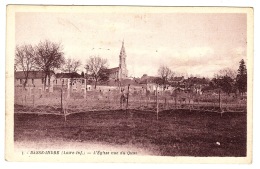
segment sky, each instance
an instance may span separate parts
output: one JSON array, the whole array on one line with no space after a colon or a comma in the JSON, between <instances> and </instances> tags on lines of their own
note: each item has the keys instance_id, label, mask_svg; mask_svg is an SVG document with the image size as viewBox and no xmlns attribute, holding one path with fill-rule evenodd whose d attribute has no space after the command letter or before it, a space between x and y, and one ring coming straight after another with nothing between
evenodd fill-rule
<instances>
[{"instance_id":1,"label":"sky","mask_svg":"<svg viewBox=\"0 0 260 169\"><path fill-rule=\"evenodd\" d=\"M141 77L144 73L153 76L158 75L158 70L160 66L167 66L178 75L191 76L211 77L220 70L228 67L237 71L241 59L246 60L247 36L247 29L246 25L247 21L246 14L232 13L146 13L104 13L32 13L27 12L22 13L16 13L15 22L15 39L16 45L29 44L36 45L41 41L48 40L62 44L65 58L71 58L80 59L84 65L90 56L99 56L107 59L110 68L119 66L119 55L123 40L127 56L126 60L128 72L128 76L135 77ZM80 70L84 70L83 65Z\"/></svg>"}]
</instances>

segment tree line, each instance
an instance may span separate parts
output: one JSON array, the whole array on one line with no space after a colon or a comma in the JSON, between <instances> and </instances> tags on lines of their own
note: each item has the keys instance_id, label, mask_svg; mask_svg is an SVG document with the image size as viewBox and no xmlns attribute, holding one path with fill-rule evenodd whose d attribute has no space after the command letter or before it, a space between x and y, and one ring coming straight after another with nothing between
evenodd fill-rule
<instances>
[{"instance_id":1,"label":"tree line","mask_svg":"<svg viewBox=\"0 0 260 169\"><path fill-rule=\"evenodd\" d=\"M198 82L199 78L189 78L187 81L189 82L184 86L188 88L195 87L194 85L196 84L205 83L203 84L207 83L210 84L203 89L204 90L215 90L213 89L221 90L229 95L231 94L229 93L236 93L237 90L242 96L247 90L247 69L245 63L246 62L242 59L239 63L238 71L227 68L223 69L216 73L212 79L208 81L204 78L203 78L199 81ZM162 86L164 90L169 86L173 85L170 81L174 78L175 74L169 67L165 66L161 66L158 70L158 75L159 77L154 80L154 82Z\"/></svg>"},{"instance_id":2,"label":"tree line","mask_svg":"<svg viewBox=\"0 0 260 169\"><path fill-rule=\"evenodd\" d=\"M15 60L14 67L15 71L21 69L24 74L25 79L23 82L24 89L28 80L28 76L30 71L35 71L35 70L44 72L44 89L46 86L46 79L50 78L51 72L54 72L56 70L61 70L62 72L69 73L77 72L82 64L83 63L79 60L68 58L67 59L64 57L63 46L59 43L52 42L48 40L40 41L37 45L33 46L29 44L17 45L15 49ZM98 56L91 56L87 61L84 67L86 70L86 75L82 71L82 76L89 76L94 77L95 87L98 81L99 81L108 79L108 75L106 71L108 65L107 60L102 58Z\"/></svg>"},{"instance_id":3,"label":"tree line","mask_svg":"<svg viewBox=\"0 0 260 169\"><path fill-rule=\"evenodd\" d=\"M50 78L51 72L54 72L55 70L59 70L70 73L77 72L80 66L82 66L82 62L79 60L64 57L63 46L59 43L52 42L48 40L40 41L37 45L33 46L29 44L17 45L15 51L15 62L14 67L16 71L18 69L23 71L25 78L23 85L25 87L27 83L29 72L35 70L39 70L44 72L44 88L46 85L46 79ZM242 59L239 64L239 67L237 71L228 68L221 70L210 80L208 88L211 89L220 89L225 92L229 94L237 90L242 94L247 91L247 71L244 59ZM92 77L96 88L97 82L106 82L109 78L109 72L107 71L108 65L108 61L98 56L91 56L86 62L84 66L86 73L82 72L82 76L86 78ZM158 78L155 78L154 82L162 86L164 90L170 85L172 80L176 74L169 67L165 66L160 66L158 70Z\"/></svg>"},{"instance_id":4,"label":"tree line","mask_svg":"<svg viewBox=\"0 0 260 169\"><path fill-rule=\"evenodd\" d=\"M26 44L22 45L17 45L15 51L15 70L19 69L23 71L25 77L25 81L23 82L23 86L25 87L27 83L29 72L33 70L40 70L44 72L44 86L45 88L47 76L48 77L50 77L51 72L58 68L60 68L65 62L64 54L62 50L63 50L61 44L57 43L55 43L45 40L47 41L40 42L36 45L34 46Z\"/></svg>"}]
</instances>

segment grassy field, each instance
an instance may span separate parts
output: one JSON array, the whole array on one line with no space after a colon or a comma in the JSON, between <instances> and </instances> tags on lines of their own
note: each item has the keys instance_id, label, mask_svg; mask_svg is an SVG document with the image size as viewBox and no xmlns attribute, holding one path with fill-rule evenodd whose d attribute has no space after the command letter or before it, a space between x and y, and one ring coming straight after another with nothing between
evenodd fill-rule
<instances>
[{"instance_id":1,"label":"grassy field","mask_svg":"<svg viewBox=\"0 0 260 169\"><path fill-rule=\"evenodd\" d=\"M131 146L144 149L154 155L173 156L246 156L246 130L247 126L246 119L246 113L224 113L222 117L217 113L182 110L170 111L164 111L159 114L159 120L156 119L156 114L151 112L137 111L129 110L128 112L117 110L119 111L106 111L78 113L67 116L66 123L63 116L50 114L43 115L22 113L15 113L14 118L14 135L15 143L24 142L40 142L46 140L52 141L61 140L65 142L98 143L106 145L119 145L123 147Z\"/></svg>"}]
</instances>

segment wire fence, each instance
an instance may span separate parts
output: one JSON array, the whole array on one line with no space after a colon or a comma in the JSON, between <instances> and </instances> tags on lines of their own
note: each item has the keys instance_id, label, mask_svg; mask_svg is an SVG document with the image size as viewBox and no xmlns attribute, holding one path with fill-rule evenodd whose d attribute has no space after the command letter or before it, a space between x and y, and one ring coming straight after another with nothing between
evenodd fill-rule
<instances>
[{"instance_id":1,"label":"wire fence","mask_svg":"<svg viewBox=\"0 0 260 169\"><path fill-rule=\"evenodd\" d=\"M158 117L159 112L167 110L174 110L187 109L191 111L207 111L223 113L226 112L246 112L246 97L237 96L233 94L217 93L206 93L200 94L189 92L176 91L171 92L167 91L161 91L157 90L153 92L143 92L134 90L128 86L123 89L119 88L110 89L105 91L96 90L88 91L85 89L76 92L71 89L63 88L56 88L51 92L43 92L42 90L35 87L27 88L19 87L15 87L15 113L32 113L47 114L45 113L57 114L66 116L73 113L94 111L125 110L139 110L156 112Z\"/></svg>"}]
</instances>

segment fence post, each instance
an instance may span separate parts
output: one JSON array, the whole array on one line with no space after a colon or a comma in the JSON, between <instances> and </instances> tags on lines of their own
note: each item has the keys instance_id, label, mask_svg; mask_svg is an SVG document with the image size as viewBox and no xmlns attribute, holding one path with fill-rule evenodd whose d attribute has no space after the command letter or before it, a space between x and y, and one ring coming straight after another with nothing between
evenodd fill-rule
<instances>
[{"instance_id":1,"label":"fence post","mask_svg":"<svg viewBox=\"0 0 260 169\"><path fill-rule=\"evenodd\" d=\"M129 90L130 84L128 84L127 98L126 109L126 114L128 110L128 109L129 95Z\"/></svg>"},{"instance_id":2,"label":"fence post","mask_svg":"<svg viewBox=\"0 0 260 169\"><path fill-rule=\"evenodd\" d=\"M31 89L30 84L28 84L29 94L29 99L31 96Z\"/></svg>"},{"instance_id":3,"label":"fence post","mask_svg":"<svg viewBox=\"0 0 260 169\"><path fill-rule=\"evenodd\" d=\"M191 113L191 107L190 103L191 99L191 94L189 92L189 110Z\"/></svg>"},{"instance_id":4,"label":"fence post","mask_svg":"<svg viewBox=\"0 0 260 169\"><path fill-rule=\"evenodd\" d=\"M197 97L198 101L198 110L200 110L200 101L199 103L200 97L199 96Z\"/></svg>"},{"instance_id":5,"label":"fence post","mask_svg":"<svg viewBox=\"0 0 260 169\"><path fill-rule=\"evenodd\" d=\"M148 109L148 103L149 99L148 101L148 95L146 93L145 101L146 99L146 105Z\"/></svg>"},{"instance_id":6,"label":"fence post","mask_svg":"<svg viewBox=\"0 0 260 169\"><path fill-rule=\"evenodd\" d=\"M107 96L109 108L110 108L110 88L107 93Z\"/></svg>"},{"instance_id":7,"label":"fence post","mask_svg":"<svg viewBox=\"0 0 260 169\"><path fill-rule=\"evenodd\" d=\"M84 99L86 99L87 87L87 81L88 80L84 79Z\"/></svg>"},{"instance_id":8,"label":"fence post","mask_svg":"<svg viewBox=\"0 0 260 169\"><path fill-rule=\"evenodd\" d=\"M86 99L86 88L84 88L84 99Z\"/></svg>"},{"instance_id":9,"label":"fence post","mask_svg":"<svg viewBox=\"0 0 260 169\"><path fill-rule=\"evenodd\" d=\"M72 83L70 78L69 80L68 78L67 91L67 99L71 98L70 97L71 84L70 86L71 82Z\"/></svg>"},{"instance_id":10,"label":"fence post","mask_svg":"<svg viewBox=\"0 0 260 169\"><path fill-rule=\"evenodd\" d=\"M175 102L175 111L177 108L177 90L175 88L175 92L174 90L175 94L174 100Z\"/></svg>"},{"instance_id":11,"label":"fence post","mask_svg":"<svg viewBox=\"0 0 260 169\"><path fill-rule=\"evenodd\" d=\"M220 88L219 90L219 108L221 111L221 101L220 92Z\"/></svg>"},{"instance_id":12,"label":"fence post","mask_svg":"<svg viewBox=\"0 0 260 169\"><path fill-rule=\"evenodd\" d=\"M164 110L166 110L166 97L165 90L164 88L162 93L164 97Z\"/></svg>"},{"instance_id":13,"label":"fence post","mask_svg":"<svg viewBox=\"0 0 260 169\"><path fill-rule=\"evenodd\" d=\"M27 91L25 91L25 106L27 106Z\"/></svg>"},{"instance_id":14,"label":"fence post","mask_svg":"<svg viewBox=\"0 0 260 169\"><path fill-rule=\"evenodd\" d=\"M223 114L221 106L221 102L220 89L219 90L219 110L221 114L221 118L222 116L222 112Z\"/></svg>"},{"instance_id":15,"label":"fence post","mask_svg":"<svg viewBox=\"0 0 260 169\"><path fill-rule=\"evenodd\" d=\"M142 91L140 92L139 103L139 109L143 110L142 109L141 107L142 105Z\"/></svg>"},{"instance_id":16,"label":"fence post","mask_svg":"<svg viewBox=\"0 0 260 169\"><path fill-rule=\"evenodd\" d=\"M35 107L35 86L33 84L33 107Z\"/></svg>"},{"instance_id":17,"label":"fence post","mask_svg":"<svg viewBox=\"0 0 260 169\"><path fill-rule=\"evenodd\" d=\"M63 91L61 87L61 114L63 110L63 108L62 97Z\"/></svg>"},{"instance_id":18,"label":"fence post","mask_svg":"<svg viewBox=\"0 0 260 169\"><path fill-rule=\"evenodd\" d=\"M22 106L24 103L24 97L23 99L24 93L24 89L22 88L21 94Z\"/></svg>"},{"instance_id":19,"label":"fence post","mask_svg":"<svg viewBox=\"0 0 260 169\"><path fill-rule=\"evenodd\" d=\"M156 110L157 116L157 121L158 119L158 108L159 110L158 103L158 85L157 83L156 90L156 108L157 106Z\"/></svg>"}]
</instances>

